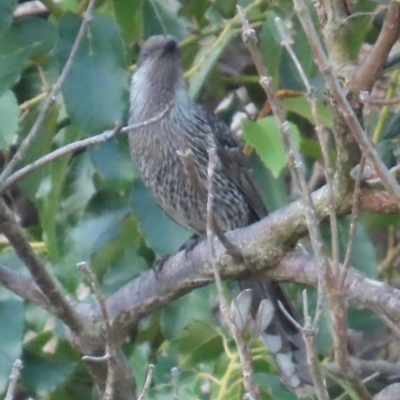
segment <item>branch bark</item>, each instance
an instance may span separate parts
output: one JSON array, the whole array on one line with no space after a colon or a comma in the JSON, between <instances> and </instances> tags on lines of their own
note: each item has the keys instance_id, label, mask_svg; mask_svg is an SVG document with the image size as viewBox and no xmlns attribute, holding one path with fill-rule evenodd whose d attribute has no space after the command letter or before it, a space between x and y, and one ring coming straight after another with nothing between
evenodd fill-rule
<instances>
[{"instance_id":1,"label":"branch bark","mask_svg":"<svg viewBox=\"0 0 400 400\"><path fill-rule=\"evenodd\" d=\"M51 305L46 297L32 279L31 277L10 269L4 266L0 265L0 284L25 300L32 302L50 312L55 315L57 310Z\"/></svg>"},{"instance_id":2,"label":"branch bark","mask_svg":"<svg viewBox=\"0 0 400 400\"><path fill-rule=\"evenodd\" d=\"M308 230L304 215L304 208L298 200L282 209L276 211L252 226L227 233L228 240L242 248L245 264L234 263L221 244L217 243L215 247L216 260L221 269L221 277L225 279L235 279L252 275L260 274L274 280L281 280L316 285L318 268L310 257L292 256L286 257L288 246L292 246ZM213 274L211 268L211 258L207 244L202 242L187 256L181 252L167 260L161 272L155 277L153 270L146 272L120 289L106 300L110 318L119 333L123 336L125 328L159 307L193 290L193 288L203 286L213 281ZM345 284L345 293L359 305L385 315L395 321L400 321L400 291L380 282L367 278L350 268ZM313 199L319 219L327 218L329 211L328 191L324 188L314 193ZM379 192L374 192L369 189L361 190L360 203L361 210L367 205L365 200L380 202L387 201L389 197ZM99 308L95 305L80 305L78 309L84 318L101 318ZM348 213L351 208L351 199L341 200L338 215ZM390 212L400 212L400 206L389 203L386 209ZM272 268L279 264L276 270Z\"/></svg>"}]
</instances>

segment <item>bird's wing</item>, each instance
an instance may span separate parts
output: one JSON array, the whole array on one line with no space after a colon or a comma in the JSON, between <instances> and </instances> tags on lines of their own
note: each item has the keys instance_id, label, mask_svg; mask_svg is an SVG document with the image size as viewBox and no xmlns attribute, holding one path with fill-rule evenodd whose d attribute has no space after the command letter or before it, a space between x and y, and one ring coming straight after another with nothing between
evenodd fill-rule
<instances>
[{"instance_id":1,"label":"bird's wing","mask_svg":"<svg viewBox=\"0 0 400 400\"><path fill-rule=\"evenodd\" d=\"M248 204L260 220L269 213L268 212L262 197L261 192L256 183L250 166L240 147L233 137L231 131L225 123L217 119L214 115L210 114L209 118L209 122L213 129L214 140L217 146L216 150L223 166L224 172L229 178L239 189Z\"/></svg>"}]
</instances>

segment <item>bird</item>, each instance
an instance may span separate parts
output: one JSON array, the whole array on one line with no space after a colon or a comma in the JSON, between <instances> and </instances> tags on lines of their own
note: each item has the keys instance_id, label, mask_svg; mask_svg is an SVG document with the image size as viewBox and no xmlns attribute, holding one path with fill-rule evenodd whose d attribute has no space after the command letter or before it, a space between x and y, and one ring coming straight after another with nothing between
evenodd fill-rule
<instances>
[{"instance_id":1,"label":"bird","mask_svg":"<svg viewBox=\"0 0 400 400\"><path fill-rule=\"evenodd\" d=\"M166 115L154 123L142 126L129 132L129 144L131 156L137 167L143 182L165 214L200 238L206 238L207 202L195 183L199 183L207 194L209 149L215 149L216 161L214 173L213 214L217 226L224 232L248 226L267 216L268 212L255 180L247 158L227 125L215 115L191 99L186 86L178 41L170 35L155 35L147 39L141 46L136 69L131 80L129 124L137 124L153 118L168 109ZM282 381L299 396L308 393L313 386L310 369L307 363L305 344L302 334L288 319L278 305L279 300L292 316L297 319L295 311L282 286L276 282L244 280L238 282L241 289L252 289L252 314L256 315L260 302L267 297L274 305L274 317L261 336L278 367ZM190 179L181 154L184 149L190 150L197 179Z\"/></svg>"}]
</instances>

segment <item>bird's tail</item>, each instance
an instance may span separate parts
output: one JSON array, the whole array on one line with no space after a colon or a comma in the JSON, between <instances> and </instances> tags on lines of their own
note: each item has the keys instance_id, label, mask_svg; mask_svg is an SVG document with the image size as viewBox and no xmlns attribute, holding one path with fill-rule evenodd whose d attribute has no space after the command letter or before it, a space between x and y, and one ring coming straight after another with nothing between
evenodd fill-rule
<instances>
[{"instance_id":1,"label":"bird's tail","mask_svg":"<svg viewBox=\"0 0 400 400\"><path fill-rule=\"evenodd\" d=\"M261 301L267 298L271 301L274 307L274 315L270 323L261 335L264 342L275 361L280 371L283 382L299 396L305 396L309 394L313 391L313 383L309 366L307 362L306 346L302 334L288 319L279 306L277 301L280 301L286 310L297 320L296 313L282 286L276 282L259 282L246 280L238 282L242 290L248 289L252 289L252 300L251 311L254 318L257 314Z\"/></svg>"}]
</instances>

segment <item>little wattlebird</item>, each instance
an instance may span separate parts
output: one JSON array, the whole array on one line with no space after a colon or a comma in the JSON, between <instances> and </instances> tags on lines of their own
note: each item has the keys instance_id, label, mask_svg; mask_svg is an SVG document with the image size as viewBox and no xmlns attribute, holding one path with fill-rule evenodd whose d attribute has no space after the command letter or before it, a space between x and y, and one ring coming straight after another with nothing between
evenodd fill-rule
<instances>
[{"instance_id":1,"label":"little wattlebird","mask_svg":"<svg viewBox=\"0 0 400 400\"><path fill-rule=\"evenodd\" d=\"M129 137L131 154L140 172L142 179L163 211L176 222L202 237L206 237L206 202L199 190L194 179L191 179L179 153L184 149L191 149L197 180L207 192L208 149L212 148L216 149L217 159L214 175L214 188L213 215L217 224L223 232L247 226L266 216L268 212L254 181L247 161L226 124L191 100L185 85L178 44L174 38L169 36L153 36L144 43L141 49L136 71L133 76L131 89L130 124L143 122L160 114L170 107L169 112L157 122L131 131ZM312 384L302 335L291 323L278 307L278 300L295 317L293 307L279 284L275 282L244 281L240 283L242 289L252 288L252 313L255 314L262 299L267 298L275 305L274 318L261 336L277 364L284 382L290 388L299 394L310 391Z\"/></svg>"}]
</instances>

